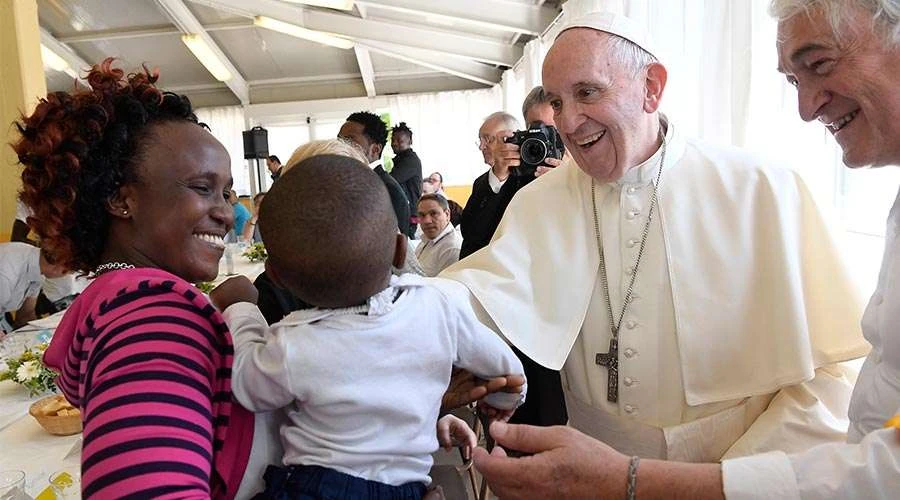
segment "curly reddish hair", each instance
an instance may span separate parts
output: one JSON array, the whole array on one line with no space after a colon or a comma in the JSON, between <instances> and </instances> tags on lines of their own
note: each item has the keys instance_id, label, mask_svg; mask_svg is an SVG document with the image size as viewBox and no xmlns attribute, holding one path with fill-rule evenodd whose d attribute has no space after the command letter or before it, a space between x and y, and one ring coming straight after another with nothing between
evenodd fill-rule
<instances>
[{"instance_id":1,"label":"curly reddish hair","mask_svg":"<svg viewBox=\"0 0 900 500\"><path fill-rule=\"evenodd\" d=\"M23 166L20 198L33 212L27 223L40 238L42 247L54 261L72 270L88 273L98 266L107 240L111 218L107 210L109 200L117 193L119 186L138 180L137 165L141 162L152 125L176 121L198 122L187 97L158 89L155 84L159 76L158 71L146 69L126 76L124 71L113 67L114 58L108 58L87 73L89 88L80 87L70 92L55 92L42 99L31 115L22 117L16 125L21 137L12 146Z\"/></svg>"}]
</instances>

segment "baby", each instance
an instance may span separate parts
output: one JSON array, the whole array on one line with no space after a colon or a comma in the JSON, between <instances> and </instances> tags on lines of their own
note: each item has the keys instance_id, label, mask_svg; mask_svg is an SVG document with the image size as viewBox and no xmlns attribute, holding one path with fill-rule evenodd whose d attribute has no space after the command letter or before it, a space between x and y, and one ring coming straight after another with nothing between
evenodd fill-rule
<instances>
[{"instance_id":1,"label":"baby","mask_svg":"<svg viewBox=\"0 0 900 500\"><path fill-rule=\"evenodd\" d=\"M235 356L232 389L240 404L255 412L285 408L289 421L281 430L284 468L271 466L266 473L266 497L421 498L430 482L431 454L439 447L435 431L441 400L455 365L484 378L522 374L522 365L508 346L475 318L467 302L460 303L422 277L413 275L391 276L391 266L403 263L408 244L399 232L387 191L377 175L363 163L343 156L323 155L309 158L285 173L268 193L257 222L268 252L267 272L273 281L316 308L293 312L270 327L252 302L254 289L245 279L246 293L212 294L213 301L222 311L234 336ZM509 415L524 399L524 386L521 393L495 393L484 398L492 413ZM443 421L442 444L449 442L450 421Z\"/></svg>"}]
</instances>

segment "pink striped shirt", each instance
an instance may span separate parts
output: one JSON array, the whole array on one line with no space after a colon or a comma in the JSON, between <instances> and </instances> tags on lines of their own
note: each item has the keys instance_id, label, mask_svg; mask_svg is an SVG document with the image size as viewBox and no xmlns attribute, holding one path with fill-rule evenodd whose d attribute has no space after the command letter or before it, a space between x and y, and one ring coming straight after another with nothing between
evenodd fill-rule
<instances>
[{"instance_id":1,"label":"pink striped shirt","mask_svg":"<svg viewBox=\"0 0 900 500\"><path fill-rule=\"evenodd\" d=\"M57 382L67 399L82 410L84 425L82 457L82 486L84 498L120 498L128 496L147 498L233 498L249 458L253 432L253 416L233 401L230 382L233 351L231 335L221 316L196 288L174 275L158 269L142 268L110 272L97 278L69 308L43 358L47 365L61 372Z\"/></svg>"}]
</instances>

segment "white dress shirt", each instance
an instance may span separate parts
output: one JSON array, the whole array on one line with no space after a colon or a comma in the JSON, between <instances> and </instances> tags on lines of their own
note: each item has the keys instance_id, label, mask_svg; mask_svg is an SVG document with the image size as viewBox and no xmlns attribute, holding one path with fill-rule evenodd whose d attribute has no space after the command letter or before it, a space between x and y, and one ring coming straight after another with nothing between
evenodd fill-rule
<instances>
[{"instance_id":1,"label":"white dress shirt","mask_svg":"<svg viewBox=\"0 0 900 500\"><path fill-rule=\"evenodd\" d=\"M489 185L491 189L495 194L498 193L509 177L503 180L501 180L496 176L491 167L488 171L488 179Z\"/></svg>"},{"instance_id":2,"label":"white dress shirt","mask_svg":"<svg viewBox=\"0 0 900 500\"><path fill-rule=\"evenodd\" d=\"M16 311L22 306L26 298L38 296L41 288L40 251L36 246L18 242L0 244L0 314Z\"/></svg>"},{"instance_id":3,"label":"white dress shirt","mask_svg":"<svg viewBox=\"0 0 900 500\"><path fill-rule=\"evenodd\" d=\"M851 400L849 411L850 422L847 443L822 445L800 454L788 455L781 452L723 461L724 492L729 500L781 498L787 500L800 499L894 499L900 495L900 445L895 428L883 429L884 422L900 411L900 281L900 192L888 218L883 260L876 289L862 318L863 334L873 347L860 372ZM803 425L803 421L795 421L788 424Z\"/></svg>"},{"instance_id":4,"label":"white dress shirt","mask_svg":"<svg viewBox=\"0 0 900 500\"><path fill-rule=\"evenodd\" d=\"M432 240L423 235L415 251L415 255L421 268L426 276L434 277L444 269L459 260L459 254L463 239L458 230L448 221L446 227Z\"/></svg>"}]
</instances>

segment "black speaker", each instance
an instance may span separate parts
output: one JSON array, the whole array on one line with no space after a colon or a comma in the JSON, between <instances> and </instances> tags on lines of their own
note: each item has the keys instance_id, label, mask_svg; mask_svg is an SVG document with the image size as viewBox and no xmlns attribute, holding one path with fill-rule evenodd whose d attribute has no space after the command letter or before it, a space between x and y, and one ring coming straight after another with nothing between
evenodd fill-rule
<instances>
[{"instance_id":1,"label":"black speaker","mask_svg":"<svg viewBox=\"0 0 900 500\"><path fill-rule=\"evenodd\" d=\"M256 126L249 130L243 131L244 159L265 158L269 156L268 147L267 130L260 126Z\"/></svg>"}]
</instances>

